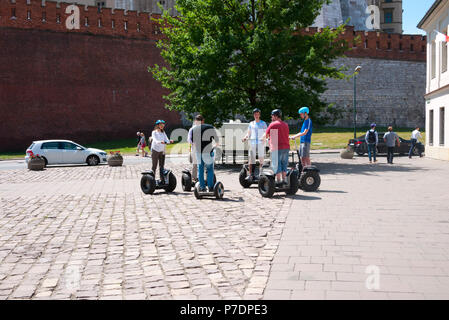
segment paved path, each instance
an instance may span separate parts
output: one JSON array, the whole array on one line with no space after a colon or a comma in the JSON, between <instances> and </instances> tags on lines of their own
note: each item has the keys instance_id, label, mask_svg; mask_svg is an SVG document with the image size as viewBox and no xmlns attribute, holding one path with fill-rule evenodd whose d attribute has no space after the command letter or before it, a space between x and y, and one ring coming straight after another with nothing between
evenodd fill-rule
<instances>
[{"instance_id":1,"label":"paved path","mask_svg":"<svg viewBox=\"0 0 449 320\"><path fill-rule=\"evenodd\" d=\"M314 298L448 298L449 278L449 230L448 205L449 163L424 159L399 158L394 166L365 164L366 158L354 160L340 160L334 155L322 156L317 161L322 171L322 186L320 192L306 194L300 191L293 197L278 195L271 200L262 199L255 187L244 190L238 183L238 167L218 167L217 176L225 185L225 201L196 200L191 193L182 192L179 181L177 189L171 195L158 191L152 196L142 194L139 186L140 172L148 167L149 161L129 160L120 168L78 166L49 168L41 172L32 172L22 168L0 171L0 299L263 299L280 298L291 299ZM367 265L380 271L379 290L367 290L365 285ZM174 161L169 165L179 179L183 165Z\"/></svg>"},{"instance_id":2,"label":"paved path","mask_svg":"<svg viewBox=\"0 0 449 320\"><path fill-rule=\"evenodd\" d=\"M366 158L351 160L340 160L322 165L323 180L320 192L304 195L299 193L291 206L278 250L274 259L267 287L264 293L264 299L449 299L449 162L404 157L395 159L396 164L392 166L385 163L386 158L380 158L380 164L369 165ZM380 271L377 279L375 271Z\"/></svg>"}]
</instances>

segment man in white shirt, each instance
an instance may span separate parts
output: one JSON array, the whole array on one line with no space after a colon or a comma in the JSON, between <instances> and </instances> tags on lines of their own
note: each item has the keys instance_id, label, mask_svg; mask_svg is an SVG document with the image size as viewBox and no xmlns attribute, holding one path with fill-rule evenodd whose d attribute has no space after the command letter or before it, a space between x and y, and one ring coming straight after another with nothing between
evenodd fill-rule
<instances>
[{"instance_id":1,"label":"man in white shirt","mask_svg":"<svg viewBox=\"0 0 449 320\"><path fill-rule=\"evenodd\" d=\"M250 139L250 146L248 155L249 165L249 175L246 179L251 182L255 179L254 175L256 160L256 154L259 158L259 164L260 168L259 172L261 172L264 161L265 151L265 142L263 138L267 128L267 124L262 120L260 119L261 113L260 109L257 108L253 110L254 121L249 124L248 130L246 136L241 140L244 142Z\"/></svg>"},{"instance_id":2,"label":"man in white shirt","mask_svg":"<svg viewBox=\"0 0 449 320\"><path fill-rule=\"evenodd\" d=\"M413 132L412 131L411 140L411 146L409 152L409 157L411 160L413 153L413 151L418 141L418 140L422 138L422 136L419 130L421 129L418 127L417 126ZM421 158L421 154L420 152L420 156Z\"/></svg>"},{"instance_id":3,"label":"man in white shirt","mask_svg":"<svg viewBox=\"0 0 449 320\"><path fill-rule=\"evenodd\" d=\"M188 142L190 145L190 161L192 164L192 180L194 181L198 181L198 168L197 164L198 164L196 157L196 152L193 151L192 148L193 143L192 134L194 127L202 124L203 118L201 115L197 115L194 120L193 124L188 133L188 139L187 137Z\"/></svg>"}]
</instances>

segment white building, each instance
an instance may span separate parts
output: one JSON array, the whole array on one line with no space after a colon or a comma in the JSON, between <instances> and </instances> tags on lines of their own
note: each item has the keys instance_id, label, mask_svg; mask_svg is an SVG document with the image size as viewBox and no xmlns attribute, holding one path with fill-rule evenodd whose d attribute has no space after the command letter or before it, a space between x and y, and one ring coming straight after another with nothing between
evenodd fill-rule
<instances>
[{"instance_id":1,"label":"white building","mask_svg":"<svg viewBox=\"0 0 449 320\"><path fill-rule=\"evenodd\" d=\"M447 42L436 41L437 31L447 35L449 24L449 0L437 0L432 6L417 26L427 33L427 74L426 93L425 97L426 101L426 156L431 158L449 160L449 131L448 127L449 119L449 82L448 59L449 51Z\"/></svg>"}]
</instances>

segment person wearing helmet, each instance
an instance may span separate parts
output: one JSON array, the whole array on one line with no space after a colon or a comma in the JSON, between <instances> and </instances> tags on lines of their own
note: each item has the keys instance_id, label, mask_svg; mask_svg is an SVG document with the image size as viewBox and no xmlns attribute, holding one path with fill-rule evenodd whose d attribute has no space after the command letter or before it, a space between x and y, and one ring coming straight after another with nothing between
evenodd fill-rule
<instances>
[{"instance_id":1,"label":"person wearing helmet","mask_svg":"<svg viewBox=\"0 0 449 320\"><path fill-rule=\"evenodd\" d=\"M261 114L261 110L256 107L253 111L254 121L250 122L246 136L241 140L244 142L250 139L250 145L248 157L249 169L249 176L245 179L251 183L255 178L254 174L256 161L257 154L259 158L259 164L260 168L259 172L261 172L264 161L265 151L265 140L262 139L267 128L267 124L262 120L260 118Z\"/></svg>"},{"instance_id":2,"label":"person wearing helmet","mask_svg":"<svg viewBox=\"0 0 449 320\"><path fill-rule=\"evenodd\" d=\"M373 123L370 125L371 129L367 131L365 137L365 141L368 147L369 162L372 163L372 157L373 159L375 164L377 162L376 157L376 150L378 143L378 134L376 130L375 131L376 125L377 124Z\"/></svg>"},{"instance_id":3,"label":"person wearing helmet","mask_svg":"<svg viewBox=\"0 0 449 320\"><path fill-rule=\"evenodd\" d=\"M151 151L152 163L152 169L155 175L158 164L159 164L160 181L164 181L164 177L163 172L164 174L165 154L167 144L173 143L173 140L169 140L164 130L165 124L165 120L157 120L155 127L152 133Z\"/></svg>"},{"instance_id":4,"label":"person wearing helmet","mask_svg":"<svg viewBox=\"0 0 449 320\"><path fill-rule=\"evenodd\" d=\"M313 129L312 122L309 116L310 111L308 107L303 107L298 110L300 117L305 120L302 125L301 132L289 138L293 140L300 137L300 152L301 160L303 167L309 166L311 165L310 156L310 152L311 138Z\"/></svg>"},{"instance_id":5,"label":"person wearing helmet","mask_svg":"<svg viewBox=\"0 0 449 320\"><path fill-rule=\"evenodd\" d=\"M263 139L265 139L265 137L269 138L270 150L271 150L272 164L273 170L276 175L276 184L280 186L288 184L286 177L287 174L288 160L290 148L289 139L289 129L288 124L282 121L282 113L280 109L276 109L272 111L271 116L272 121L268 127L264 136Z\"/></svg>"}]
</instances>

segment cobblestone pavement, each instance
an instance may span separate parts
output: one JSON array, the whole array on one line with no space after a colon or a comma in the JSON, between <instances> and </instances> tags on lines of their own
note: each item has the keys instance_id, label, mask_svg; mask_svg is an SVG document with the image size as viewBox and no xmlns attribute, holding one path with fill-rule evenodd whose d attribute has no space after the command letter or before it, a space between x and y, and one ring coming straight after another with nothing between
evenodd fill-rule
<instances>
[{"instance_id":1,"label":"cobblestone pavement","mask_svg":"<svg viewBox=\"0 0 449 320\"><path fill-rule=\"evenodd\" d=\"M294 197L276 196L271 200L262 199L256 188L243 190L238 183L238 169L218 168L217 177L226 185L225 200L196 200L192 193L182 192L179 181L182 165L170 163L178 179L178 186L173 194L158 191L153 195L144 195L139 187L140 172L148 167L148 163L126 164L122 167L53 167L41 172L32 172L25 169L0 171L0 299L311 299L398 299L449 298L449 187L449 163L425 159L398 158L393 166L385 164L368 165L365 157L352 160L338 160L335 156L317 159L322 175L322 184L319 192L306 194L300 191ZM370 272L380 271L378 287L374 278L370 278L371 291L365 286Z\"/></svg>"},{"instance_id":2,"label":"cobblestone pavement","mask_svg":"<svg viewBox=\"0 0 449 320\"><path fill-rule=\"evenodd\" d=\"M287 213L292 200L283 196L263 203L256 189L244 190L235 181L236 172L218 171L217 176L224 182L226 190L224 201L196 200L192 193L183 193L179 182L175 193L167 194L159 190L153 195L144 195L140 189L140 171L148 168L148 164L128 165L121 167L96 166L54 167L41 172L32 172L25 169L0 171L0 299L236 299L260 299L267 282L270 265L278 245ZM182 166L173 164L172 168L179 180Z\"/></svg>"},{"instance_id":3,"label":"cobblestone pavement","mask_svg":"<svg viewBox=\"0 0 449 320\"><path fill-rule=\"evenodd\" d=\"M387 165L384 157L375 165L369 165L366 157L353 160L338 160L322 165L323 180L320 192L305 195L299 192L291 207L278 250L275 256L263 299L449 299L449 163L438 160L395 158L395 165Z\"/></svg>"}]
</instances>

